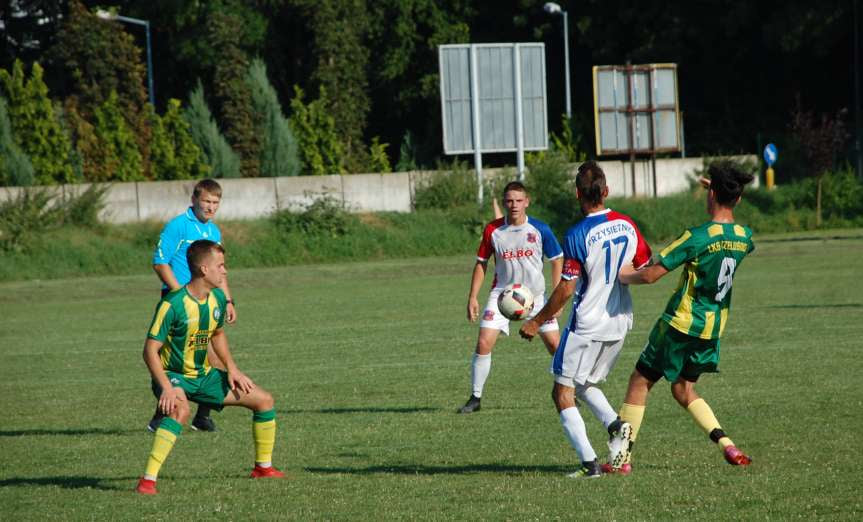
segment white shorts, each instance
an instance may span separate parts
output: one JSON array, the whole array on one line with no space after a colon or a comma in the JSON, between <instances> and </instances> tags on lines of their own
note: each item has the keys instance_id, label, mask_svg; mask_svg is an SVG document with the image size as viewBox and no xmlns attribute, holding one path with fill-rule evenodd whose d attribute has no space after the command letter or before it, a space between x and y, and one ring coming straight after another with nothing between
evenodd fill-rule
<instances>
[{"instance_id":1,"label":"white shorts","mask_svg":"<svg viewBox=\"0 0 863 522\"><path fill-rule=\"evenodd\" d=\"M550 370L555 376L555 382L565 386L573 387L587 383L596 384L604 381L616 363L624 343L624 339L608 341L595 341L575 334L565 329L561 337L561 341L557 350L554 355Z\"/></svg>"},{"instance_id":2,"label":"white shorts","mask_svg":"<svg viewBox=\"0 0 863 522\"><path fill-rule=\"evenodd\" d=\"M500 312L498 306L498 297L504 288L493 288L490 294L480 322L480 327L501 330L505 335L509 335L509 328L510 320L503 316ZM534 306L531 312L527 317L528 319L533 317L541 310L545 303L544 294L538 294L534 300ZM543 323L540 327L539 332L542 333L560 330L557 321L555 318Z\"/></svg>"}]
</instances>

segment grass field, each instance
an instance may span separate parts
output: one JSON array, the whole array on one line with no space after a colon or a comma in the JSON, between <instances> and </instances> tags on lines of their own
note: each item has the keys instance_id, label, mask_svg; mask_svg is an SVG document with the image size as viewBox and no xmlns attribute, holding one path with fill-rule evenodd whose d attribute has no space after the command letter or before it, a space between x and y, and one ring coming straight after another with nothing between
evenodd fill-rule
<instances>
[{"instance_id":1,"label":"grass field","mask_svg":"<svg viewBox=\"0 0 863 522\"><path fill-rule=\"evenodd\" d=\"M659 383L652 394L629 477L609 476L587 482L565 478L578 461L563 435L549 395L548 357L540 344L509 337L498 343L481 413L464 417L453 412L468 396L469 360L477 329L463 319L471 256L230 272L240 320L228 330L237 364L276 396L279 428L275 460L292 480L253 481L246 478L253 460L249 412L233 408L214 416L220 431L209 435L185 429L160 475L158 498L144 498L132 493L152 443L144 428L154 404L140 352L158 291L154 275L0 283L0 520L95 519L303 519L516 519L859 519L863 514L863 463L858 436L863 399L859 395L863 341L863 230L837 238L763 240L737 273L730 321L723 343L721 374L706 376L698 386L735 442L755 459L750 468L732 468L670 396L667 383ZM677 280L675 273L654 286L635 288L636 325L605 389L613 404L619 405L628 376L648 332ZM604 456L604 432L588 412L583 410L595 448Z\"/></svg>"}]
</instances>

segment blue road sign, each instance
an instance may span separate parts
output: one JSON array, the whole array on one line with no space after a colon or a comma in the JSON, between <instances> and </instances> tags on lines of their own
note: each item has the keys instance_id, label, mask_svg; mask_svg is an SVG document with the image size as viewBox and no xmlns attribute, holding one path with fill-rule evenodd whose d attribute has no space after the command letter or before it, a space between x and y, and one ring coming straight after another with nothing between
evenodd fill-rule
<instances>
[{"instance_id":1,"label":"blue road sign","mask_svg":"<svg viewBox=\"0 0 863 522\"><path fill-rule=\"evenodd\" d=\"M776 146L772 143L770 143L765 146L763 153L763 156L766 163L771 167L776 161L778 156L778 152Z\"/></svg>"}]
</instances>

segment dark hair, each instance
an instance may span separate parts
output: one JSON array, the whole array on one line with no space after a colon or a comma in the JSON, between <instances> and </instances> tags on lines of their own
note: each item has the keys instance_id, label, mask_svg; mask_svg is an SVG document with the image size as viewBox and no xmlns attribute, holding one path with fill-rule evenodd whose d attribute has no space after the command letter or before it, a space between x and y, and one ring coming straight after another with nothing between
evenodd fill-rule
<instances>
[{"instance_id":1,"label":"dark hair","mask_svg":"<svg viewBox=\"0 0 863 522\"><path fill-rule=\"evenodd\" d=\"M224 254L225 250L220 244L210 240L195 240L189 247L186 254L187 261L192 277L199 277L203 275L200 268L208 256L214 251L220 252Z\"/></svg>"},{"instance_id":2,"label":"dark hair","mask_svg":"<svg viewBox=\"0 0 863 522\"><path fill-rule=\"evenodd\" d=\"M604 173L600 166L594 161L586 161L578 167L576 178L576 186L581 195L584 202L593 205L599 205L602 201L606 186L606 178Z\"/></svg>"},{"instance_id":3,"label":"dark hair","mask_svg":"<svg viewBox=\"0 0 863 522\"><path fill-rule=\"evenodd\" d=\"M512 181L507 183L502 191L502 195L505 196L506 193L510 191L520 191L527 194L528 192L525 186L522 182L518 181Z\"/></svg>"},{"instance_id":4,"label":"dark hair","mask_svg":"<svg viewBox=\"0 0 863 522\"><path fill-rule=\"evenodd\" d=\"M222 189L218 182L212 179L205 179L198 182L195 186L193 192L193 197L197 198L200 197L202 191L206 191L210 194L221 198L222 194Z\"/></svg>"},{"instance_id":5,"label":"dark hair","mask_svg":"<svg viewBox=\"0 0 863 522\"><path fill-rule=\"evenodd\" d=\"M745 185L753 181L754 177L752 174L743 171L731 161L721 160L711 164L708 168L708 174L710 178L710 189L714 191L715 199L718 204L728 207L733 207L743 192Z\"/></svg>"}]
</instances>

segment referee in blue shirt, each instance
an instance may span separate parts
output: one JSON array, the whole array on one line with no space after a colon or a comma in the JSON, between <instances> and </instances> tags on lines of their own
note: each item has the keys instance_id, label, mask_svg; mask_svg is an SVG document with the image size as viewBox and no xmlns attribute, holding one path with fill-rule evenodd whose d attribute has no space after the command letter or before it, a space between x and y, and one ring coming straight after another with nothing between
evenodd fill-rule
<instances>
[{"instance_id":1,"label":"referee in blue shirt","mask_svg":"<svg viewBox=\"0 0 863 522\"><path fill-rule=\"evenodd\" d=\"M183 213L174 218L166 224L162 231L153 255L153 268L162 283L162 297L181 288L191 280L191 275L186 257L187 248L196 240L207 239L221 244L221 231L212 220L219 208L222 192L221 186L214 180L206 179L196 183L191 200L192 205ZM215 431L215 425L210 416L210 407L200 404L191 425L193 429L204 431ZM227 298L226 320L230 325L236 321L235 305L225 278L221 287ZM163 416L158 409L147 426L149 430L155 432ZM224 365L210 347L208 357L211 366L224 369Z\"/></svg>"}]
</instances>

